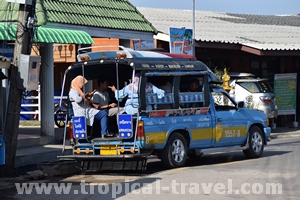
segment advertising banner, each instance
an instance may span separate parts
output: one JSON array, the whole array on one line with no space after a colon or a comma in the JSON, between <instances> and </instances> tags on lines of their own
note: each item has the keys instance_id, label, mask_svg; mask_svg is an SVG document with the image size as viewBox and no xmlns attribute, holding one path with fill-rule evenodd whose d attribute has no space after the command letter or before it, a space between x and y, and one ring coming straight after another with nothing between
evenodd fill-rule
<instances>
[{"instance_id":1,"label":"advertising banner","mask_svg":"<svg viewBox=\"0 0 300 200\"><path fill-rule=\"evenodd\" d=\"M274 90L276 97L276 104L278 108L278 115L292 115L296 114L296 108L297 88L297 74L295 73L285 73L281 74L275 74L274 77Z\"/></svg>"},{"instance_id":2,"label":"advertising banner","mask_svg":"<svg viewBox=\"0 0 300 200\"><path fill-rule=\"evenodd\" d=\"M185 54L189 54L193 55L193 31L192 29L180 28L174 28L170 27L169 32L170 30L169 36L170 34L170 43L169 41L170 47L170 53Z\"/></svg>"},{"instance_id":3,"label":"advertising banner","mask_svg":"<svg viewBox=\"0 0 300 200\"><path fill-rule=\"evenodd\" d=\"M132 39L133 47L134 50L141 50L150 49L154 48L155 44L154 46L154 41L152 40L146 40L136 39Z\"/></svg>"}]
</instances>

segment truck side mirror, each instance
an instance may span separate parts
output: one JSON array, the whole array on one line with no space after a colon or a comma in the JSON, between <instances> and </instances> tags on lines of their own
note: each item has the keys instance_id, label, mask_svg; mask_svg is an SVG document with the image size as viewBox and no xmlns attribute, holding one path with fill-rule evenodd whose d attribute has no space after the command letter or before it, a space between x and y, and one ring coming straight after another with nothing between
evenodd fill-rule
<instances>
[{"instance_id":1,"label":"truck side mirror","mask_svg":"<svg viewBox=\"0 0 300 200\"><path fill-rule=\"evenodd\" d=\"M239 103L238 101L238 108L244 108L245 106L245 105L244 101L240 101Z\"/></svg>"}]
</instances>

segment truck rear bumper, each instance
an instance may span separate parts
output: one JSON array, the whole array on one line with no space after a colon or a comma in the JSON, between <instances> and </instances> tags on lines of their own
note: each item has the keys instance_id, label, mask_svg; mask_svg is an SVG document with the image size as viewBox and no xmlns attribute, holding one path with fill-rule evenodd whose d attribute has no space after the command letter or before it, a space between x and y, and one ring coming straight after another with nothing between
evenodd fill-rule
<instances>
[{"instance_id":1,"label":"truck rear bumper","mask_svg":"<svg viewBox=\"0 0 300 200\"><path fill-rule=\"evenodd\" d=\"M146 153L142 154L133 154L115 155L109 155L105 156L101 155L67 155L57 156L58 159L63 160L71 160L69 159L78 160L116 160L133 159L139 159L148 158L146 157L150 155L150 153Z\"/></svg>"}]
</instances>

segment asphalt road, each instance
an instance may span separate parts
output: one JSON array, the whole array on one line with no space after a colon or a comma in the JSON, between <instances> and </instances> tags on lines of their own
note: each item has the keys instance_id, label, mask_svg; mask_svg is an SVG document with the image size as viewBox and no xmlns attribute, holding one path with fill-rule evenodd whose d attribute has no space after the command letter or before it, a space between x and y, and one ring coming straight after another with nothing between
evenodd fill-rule
<instances>
[{"instance_id":1,"label":"asphalt road","mask_svg":"<svg viewBox=\"0 0 300 200\"><path fill-rule=\"evenodd\" d=\"M197 160L188 160L186 167L169 170L165 170L156 158L149 159L147 172L141 174L136 172L87 172L72 176L58 177L49 177L39 180L33 180L29 181L33 190L27 190L27 194L18 194L17 187L4 190L0 190L0 199L62 199L66 200L71 199L130 199L132 200L149 199L237 199L300 199L299 195L300 181L300 139L299 135L291 135L286 137L280 137L273 139L265 149L263 156L258 159L246 159L241 151L228 153L212 154L208 154L203 156ZM46 183L43 193L40 187L36 190L36 185L40 186L42 183ZM54 185L63 183L66 189L62 191L62 185ZM64 193L68 193L68 195L61 195ZM29 184L25 185L30 189ZM36 194L40 192L44 194Z\"/></svg>"}]
</instances>

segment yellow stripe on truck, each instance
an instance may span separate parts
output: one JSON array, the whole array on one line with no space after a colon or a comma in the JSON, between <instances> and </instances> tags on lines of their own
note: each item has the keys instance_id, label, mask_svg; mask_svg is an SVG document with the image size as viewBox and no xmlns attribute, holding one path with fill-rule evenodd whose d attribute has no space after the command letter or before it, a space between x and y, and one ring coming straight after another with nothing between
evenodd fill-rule
<instances>
[{"instance_id":1,"label":"yellow stripe on truck","mask_svg":"<svg viewBox=\"0 0 300 200\"><path fill-rule=\"evenodd\" d=\"M153 133L149 133L145 134L145 143L148 144L161 144L165 143L167 136L168 132L151 132Z\"/></svg>"},{"instance_id":2,"label":"yellow stripe on truck","mask_svg":"<svg viewBox=\"0 0 300 200\"><path fill-rule=\"evenodd\" d=\"M247 126L238 126L236 127L217 127L221 130L217 130L221 133L221 138L232 137L241 137L246 136L248 128ZM196 129L190 130L192 136L192 140L202 140L216 138L216 128L203 128L199 129ZM148 144L164 144L166 141L166 137L167 139L168 132L153 132L145 134L145 143ZM220 137L220 135L217 136Z\"/></svg>"},{"instance_id":3,"label":"yellow stripe on truck","mask_svg":"<svg viewBox=\"0 0 300 200\"><path fill-rule=\"evenodd\" d=\"M145 134L145 143L148 144L164 144L166 140L168 133L169 132L151 132L153 133L149 133ZM212 134L212 128L207 128L205 129L201 128L203 129L198 129L190 130L192 134L192 140L196 140L211 139L213 135Z\"/></svg>"},{"instance_id":4,"label":"yellow stripe on truck","mask_svg":"<svg viewBox=\"0 0 300 200\"><path fill-rule=\"evenodd\" d=\"M192 140L198 140L211 139L213 136L212 131L213 133L213 128L202 128L200 129L196 129L190 130L192 134Z\"/></svg>"}]
</instances>

